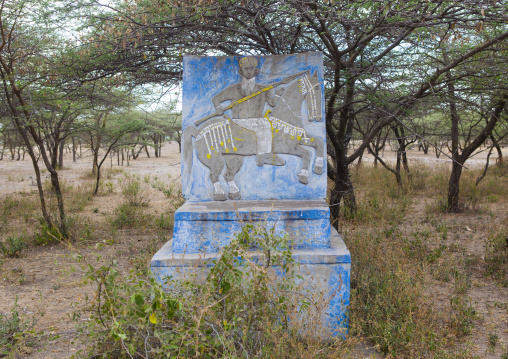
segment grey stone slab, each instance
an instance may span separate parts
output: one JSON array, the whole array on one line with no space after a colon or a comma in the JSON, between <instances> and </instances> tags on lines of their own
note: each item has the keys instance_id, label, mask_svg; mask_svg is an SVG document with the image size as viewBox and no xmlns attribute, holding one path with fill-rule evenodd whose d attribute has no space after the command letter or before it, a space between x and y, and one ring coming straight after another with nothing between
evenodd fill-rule
<instances>
[{"instance_id":1,"label":"grey stone slab","mask_svg":"<svg viewBox=\"0 0 508 359\"><path fill-rule=\"evenodd\" d=\"M293 199L307 200L326 198L326 135L324 119L324 89L322 53L303 53L288 55L233 57L206 57L184 56L182 124L182 189L184 197L189 201L197 202L204 201Z\"/></svg>"}]
</instances>

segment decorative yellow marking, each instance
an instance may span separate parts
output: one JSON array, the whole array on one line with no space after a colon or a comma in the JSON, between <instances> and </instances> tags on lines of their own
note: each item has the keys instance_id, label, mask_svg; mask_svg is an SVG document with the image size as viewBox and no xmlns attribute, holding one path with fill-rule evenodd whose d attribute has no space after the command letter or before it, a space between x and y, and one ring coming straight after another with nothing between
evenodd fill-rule
<instances>
[{"instance_id":1,"label":"decorative yellow marking","mask_svg":"<svg viewBox=\"0 0 508 359\"><path fill-rule=\"evenodd\" d=\"M255 92L249 95L230 104L226 109L227 110L239 104L249 100L254 97L273 88L273 86L271 85L267 87L262 89L262 90Z\"/></svg>"},{"instance_id":2,"label":"decorative yellow marking","mask_svg":"<svg viewBox=\"0 0 508 359\"><path fill-rule=\"evenodd\" d=\"M297 136L297 140L301 140L301 136Z\"/></svg>"},{"instance_id":3,"label":"decorative yellow marking","mask_svg":"<svg viewBox=\"0 0 508 359\"><path fill-rule=\"evenodd\" d=\"M227 153L229 153L229 149L227 147L225 151Z\"/></svg>"},{"instance_id":4,"label":"decorative yellow marking","mask_svg":"<svg viewBox=\"0 0 508 359\"><path fill-rule=\"evenodd\" d=\"M234 151L237 151L237 149L238 148L234 147Z\"/></svg>"},{"instance_id":5,"label":"decorative yellow marking","mask_svg":"<svg viewBox=\"0 0 508 359\"><path fill-rule=\"evenodd\" d=\"M223 146L224 144L223 140L222 142L221 140L220 145Z\"/></svg>"},{"instance_id":6,"label":"decorative yellow marking","mask_svg":"<svg viewBox=\"0 0 508 359\"><path fill-rule=\"evenodd\" d=\"M227 141L229 144L231 142L229 138Z\"/></svg>"},{"instance_id":7,"label":"decorative yellow marking","mask_svg":"<svg viewBox=\"0 0 508 359\"><path fill-rule=\"evenodd\" d=\"M213 150L214 150L214 147L212 145L210 149Z\"/></svg>"},{"instance_id":8,"label":"decorative yellow marking","mask_svg":"<svg viewBox=\"0 0 508 359\"><path fill-rule=\"evenodd\" d=\"M314 138L309 139L312 141L310 142L314 141Z\"/></svg>"},{"instance_id":9,"label":"decorative yellow marking","mask_svg":"<svg viewBox=\"0 0 508 359\"><path fill-rule=\"evenodd\" d=\"M269 114L272 112L269 108L265 113L264 118L268 121L269 121L271 127L271 131L272 139L273 141L273 131L274 129L272 121L270 119Z\"/></svg>"},{"instance_id":10,"label":"decorative yellow marking","mask_svg":"<svg viewBox=\"0 0 508 359\"><path fill-rule=\"evenodd\" d=\"M275 132L278 133L279 131L279 129L276 129Z\"/></svg>"},{"instance_id":11,"label":"decorative yellow marking","mask_svg":"<svg viewBox=\"0 0 508 359\"><path fill-rule=\"evenodd\" d=\"M294 136L292 134L291 139L294 139Z\"/></svg>"},{"instance_id":12,"label":"decorative yellow marking","mask_svg":"<svg viewBox=\"0 0 508 359\"><path fill-rule=\"evenodd\" d=\"M207 154L206 156L207 158L211 158L211 154Z\"/></svg>"},{"instance_id":13,"label":"decorative yellow marking","mask_svg":"<svg viewBox=\"0 0 508 359\"><path fill-rule=\"evenodd\" d=\"M245 141L245 140L240 138L234 137L235 140L241 141Z\"/></svg>"}]
</instances>

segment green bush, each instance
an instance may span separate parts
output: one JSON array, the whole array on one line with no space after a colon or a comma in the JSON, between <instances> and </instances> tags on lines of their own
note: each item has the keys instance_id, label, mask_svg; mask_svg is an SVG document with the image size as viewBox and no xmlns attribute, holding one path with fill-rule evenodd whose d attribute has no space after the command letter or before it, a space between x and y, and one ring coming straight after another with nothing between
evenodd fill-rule
<instances>
[{"instance_id":1,"label":"green bush","mask_svg":"<svg viewBox=\"0 0 508 359\"><path fill-rule=\"evenodd\" d=\"M25 317L19 314L17 303L17 296L14 305L9 313L4 314L0 312L0 357L10 355L12 355L16 348L17 344L25 340L28 335L33 334L32 329L36 323L35 317Z\"/></svg>"},{"instance_id":2,"label":"green bush","mask_svg":"<svg viewBox=\"0 0 508 359\"><path fill-rule=\"evenodd\" d=\"M201 271L197 268L189 278L177 280L168 277L165 284L166 290L153 279L133 273L122 277L114 262L96 269L87 263L86 281L95 283L98 287L89 319L80 329L87 334L88 349L90 357L126 358L161 358L194 357L207 358L240 357L293 358L299 352L313 346L326 349L323 343L312 339L312 335L318 332L323 300L318 294L302 290L304 283L297 284L298 279L295 273L295 265L286 239L274 236L273 232L246 226L238 237L222 250L220 257L213 261L212 268L206 267ZM295 329L299 322L305 323L310 334L306 336ZM282 274L276 275L271 265L278 265ZM252 256L251 248L258 248L257 256ZM77 323L83 323L77 314Z\"/></svg>"},{"instance_id":3,"label":"green bush","mask_svg":"<svg viewBox=\"0 0 508 359\"><path fill-rule=\"evenodd\" d=\"M112 224L114 228L129 228L142 227L146 225L150 220L152 216L145 214L143 208L138 207L133 205L129 203L123 203L116 208L112 219Z\"/></svg>"},{"instance_id":4,"label":"green bush","mask_svg":"<svg viewBox=\"0 0 508 359\"><path fill-rule=\"evenodd\" d=\"M143 189L139 180L134 177L130 176L126 176L123 180L121 186L122 190L122 194L129 205L135 207L145 207L149 205L149 200L144 193Z\"/></svg>"},{"instance_id":5,"label":"green bush","mask_svg":"<svg viewBox=\"0 0 508 359\"><path fill-rule=\"evenodd\" d=\"M54 226L49 226L44 220L40 220L41 227L39 232L35 233L34 238L34 244L38 246L42 246L56 243L60 242L63 238L61 233L57 227L53 225Z\"/></svg>"},{"instance_id":6,"label":"green bush","mask_svg":"<svg viewBox=\"0 0 508 359\"><path fill-rule=\"evenodd\" d=\"M19 236L8 236L5 242L0 242L0 251L4 256L12 258L20 256L22 250L27 246L24 238Z\"/></svg>"},{"instance_id":7,"label":"green bush","mask_svg":"<svg viewBox=\"0 0 508 359\"><path fill-rule=\"evenodd\" d=\"M498 232L487 240L485 260L486 264L486 274L501 282L503 285L508 286L508 231L503 230Z\"/></svg>"}]
</instances>

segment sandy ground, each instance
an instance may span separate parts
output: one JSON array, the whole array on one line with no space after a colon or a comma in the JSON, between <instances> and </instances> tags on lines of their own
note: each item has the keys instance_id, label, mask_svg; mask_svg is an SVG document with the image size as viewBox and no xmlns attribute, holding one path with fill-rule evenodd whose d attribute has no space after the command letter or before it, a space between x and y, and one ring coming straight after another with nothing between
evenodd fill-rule
<instances>
[{"instance_id":1,"label":"sandy ground","mask_svg":"<svg viewBox=\"0 0 508 359\"><path fill-rule=\"evenodd\" d=\"M113 234L102 228L122 199L117 185L126 174L139 176L150 196L150 210L158 214L168 210L168 200L157 190L148 185L157 179L166 183L173 181L179 182L180 168L180 156L177 143L165 144L160 158L147 158L145 153L128 165L118 166L115 158L107 160L104 166L104 176L109 168L121 168L122 172L111 174L104 180L111 182L115 189L113 194L95 197L78 215L94 225L94 241L77 243L73 250L62 244L42 247L30 247L23 252L21 258L4 258L0 267L0 312L8 313L16 299L23 315L33 315L38 318L35 331L45 333L40 335L34 346L25 346L22 356L29 358L70 358L81 346L73 341L77 334L71 318L74 311L83 307L94 289L81 285L82 272L72 257L77 251L92 258L97 254L113 257L118 261L121 269L126 270L132 267L137 254L150 245L162 246L167 237L136 230L120 230ZM495 283L484 278L479 269L472 274L473 287L467 292L482 317L466 344L481 358L498 358L508 345L508 291ZM494 220L487 214L471 216L466 214L463 218L446 216L455 233L450 242L457 242L476 258L484 253L485 235L489 227L502 225L502 215ZM0 200L36 190L32 167L27 155L25 161L14 161L4 158L0 163ZM89 152L84 151L81 157L73 164L71 154L66 154L64 162L65 169L60 172L62 181L73 186L91 179L85 175L91 170L91 158ZM449 159L411 150L409 154L410 161L419 161L429 164L451 163ZM359 348L356 357L367 358L381 357L368 345ZM488 335L495 331L499 337L498 349L489 353ZM474 167L483 166L487 152L483 153L467 162L466 166ZM430 289L437 301L447 301L445 288L434 287ZM420 213L412 217L413 225L418 226L424 221L425 203L421 203ZM506 212L506 203L497 203L491 210ZM25 226L29 234L35 223L33 219L18 226ZM393 152L387 150L384 155L393 159ZM372 158L364 156L364 163L372 162ZM102 249L97 248L96 243L106 243ZM0 232L0 236L6 236L5 232ZM48 177L47 172L42 175Z\"/></svg>"}]
</instances>

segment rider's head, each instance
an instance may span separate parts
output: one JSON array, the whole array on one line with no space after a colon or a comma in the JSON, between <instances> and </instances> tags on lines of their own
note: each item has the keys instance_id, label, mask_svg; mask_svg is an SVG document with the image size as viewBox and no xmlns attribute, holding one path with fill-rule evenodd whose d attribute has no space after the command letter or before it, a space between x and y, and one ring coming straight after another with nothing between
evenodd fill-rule
<instances>
[{"instance_id":1,"label":"rider's head","mask_svg":"<svg viewBox=\"0 0 508 359\"><path fill-rule=\"evenodd\" d=\"M259 71L257 67L258 65L258 60L254 57L244 57L239 60L239 73L244 77L248 79L250 79L256 76Z\"/></svg>"}]
</instances>

